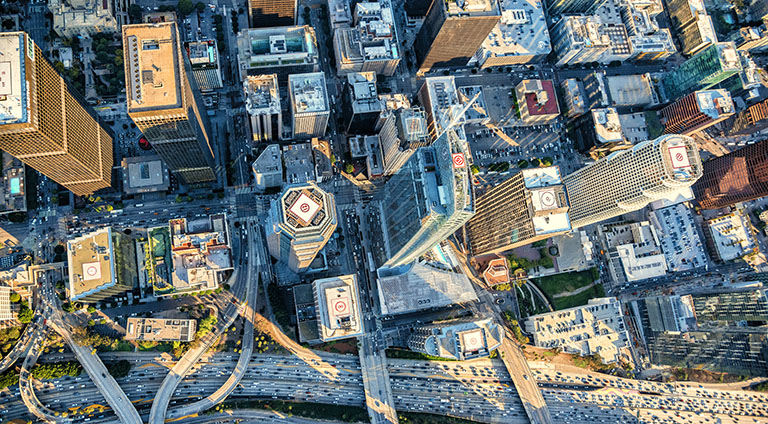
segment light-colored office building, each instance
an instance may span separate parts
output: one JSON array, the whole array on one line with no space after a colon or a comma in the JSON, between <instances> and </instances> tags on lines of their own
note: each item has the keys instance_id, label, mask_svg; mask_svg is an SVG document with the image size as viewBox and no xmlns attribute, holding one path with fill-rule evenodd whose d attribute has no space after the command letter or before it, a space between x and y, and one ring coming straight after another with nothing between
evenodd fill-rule
<instances>
[{"instance_id":1,"label":"light-colored office building","mask_svg":"<svg viewBox=\"0 0 768 424\"><path fill-rule=\"evenodd\" d=\"M600 225L598 229L600 236L604 243L608 260L608 267L613 283L620 285L629 282L634 282L664 276L667 271L666 259L660 248L660 242L653 226L647 221L635 223L622 222Z\"/></svg>"},{"instance_id":2,"label":"light-colored office building","mask_svg":"<svg viewBox=\"0 0 768 424\"><path fill-rule=\"evenodd\" d=\"M467 104L468 102L472 102L465 112L465 123L473 125L483 125L489 122L490 120L484 92L482 85L458 86L458 91L459 99L462 104Z\"/></svg>"},{"instance_id":3,"label":"light-colored office building","mask_svg":"<svg viewBox=\"0 0 768 424\"><path fill-rule=\"evenodd\" d=\"M751 53L760 53L768 51L768 24L764 23L762 25L751 27L742 27L731 39L735 44L737 49L750 52Z\"/></svg>"},{"instance_id":4,"label":"light-colored office building","mask_svg":"<svg viewBox=\"0 0 768 424\"><path fill-rule=\"evenodd\" d=\"M629 350L630 339L625 325L620 302L615 297L590 299L587 305L536 315L527 318L525 325L527 331L533 334L533 344L538 347L550 349L560 349L567 353L584 356L599 355L604 363L616 363L622 361L629 361L631 357Z\"/></svg>"},{"instance_id":5,"label":"light-colored office building","mask_svg":"<svg viewBox=\"0 0 768 424\"><path fill-rule=\"evenodd\" d=\"M273 202L265 226L267 237L267 246L270 254L284 264L288 266L291 271L298 273L305 271L328 241L337 227L335 200L333 195L322 190L313 182L291 185L285 188L278 201Z\"/></svg>"},{"instance_id":6,"label":"light-colored office building","mask_svg":"<svg viewBox=\"0 0 768 424\"><path fill-rule=\"evenodd\" d=\"M672 272L687 271L708 266L708 260L705 247L701 240L694 216L690 208L684 204L679 203L654 210L649 215L649 220L653 224L660 242L660 246L666 257L668 270Z\"/></svg>"},{"instance_id":7,"label":"light-colored office building","mask_svg":"<svg viewBox=\"0 0 768 424\"><path fill-rule=\"evenodd\" d=\"M454 320L423 326L415 327L407 340L408 346L411 350L433 356L462 361L489 356L491 352L501 345L504 335L504 329L489 318L479 320L463 319Z\"/></svg>"},{"instance_id":8,"label":"light-colored office building","mask_svg":"<svg viewBox=\"0 0 768 424\"><path fill-rule=\"evenodd\" d=\"M321 72L303 74L291 74L288 79L289 97L291 104L293 139L300 138L306 139L314 137L321 137L325 134L330 114L330 108L326 85L325 74Z\"/></svg>"},{"instance_id":9,"label":"light-colored office building","mask_svg":"<svg viewBox=\"0 0 768 424\"><path fill-rule=\"evenodd\" d=\"M381 0L374 2L359 2L354 5L354 25L350 27L336 28L333 39L338 72L342 74L349 72L364 72L368 71L387 76L392 76L396 70L401 60L401 47L398 39L394 16L390 0Z\"/></svg>"},{"instance_id":10,"label":"light-colored office building","mask_svg":"<svg viewBox=\"0 0 768 424\"><path fill-rule=\"evenodd\" d=\"M263 191L269 188L280 187L283 181L283 176L282 153L279 145L275 144L267 145L265 150L259 155L252 165L252 169L255 178L254 183L257 190Z\"/></svg>"},{"instance_id":11,"label":"light-colored office building","mask_svg":"<svg viewBox=\"0 0 768 424\"><path fill-rule=\"evenodd\" d=\"M120 29L120 25L125 22L118 19L119 11L114 9L121 3L111 0L48 0L48 8L53 16L53 30L62 38L74 38L82 36L91 36L101 33L117 33Z\"/></svg>"},{"instance_id":12,"label":"light-colored office building","mask_svg":"<svg viewBox=\"0 0 768 424\"><path fill-rule=\"evenodd\" d=\"M410 107L408 102L406 106L397 109L387 108L382 112L379 120L382 124L379 134L382 151L384 168L383 175L394 175L402 166L413 154L417 148L428 145L431 141L425 112L420 107Z\"/></svg>"},{"instance_id":13,"label":"light-colored office building","mask_svg":"<svg viewBox=\"0 0 768 424\"><path fill-rule=\"evenodd\" d=\"M237 35L238 67L241 80L250 75L277 74L279 81L284 85L289 74L317 72L319 68L319 53L314 30L309 26L295 26L243 29Z\"/></svg>"},{"instance_id":14,"label":"light-colored office building","mask_svg":"<svg viewBox=\"0 0 768 424\"><path fill-rule=\"evenodd\" d=\"M138 283L135 245L132 239L120 232L113 231L111 227L106 227L70 240L67 243L69 278L67 285L67 293L69 300L90 303L99 301L132 289Z\"/></svg>"},{"instance_id":15,"label":"light-colored office building","mask_svg":"<svg viewBox=\"0 0 768 424\"><path fill-rule=\"evenodd\" d=\"M312 285L315 302L318 330L321 340L325 342L359 336L363 334L362 313L359 298L359 291L356 274L346 275L315 280Z\"/></svg>"},{"instance_id":16,"label":"light-colored office building","mask_svg":"<svg viewBox=\"0 0 768 424\"><path fill-rule=\"evenodd\" d=\"M675 53L676 48L669 29L658 27L657 16L664 11L661 0L624 0L619 3L622 21L628 33L632 59L645 61L652 60L662 60Z\"/></svg>"},{"instance_id":17,"label":"light-colored office building","mask_svg":"<svg viewBox=\"0 0 768 424\"><path fill-rule=\"evenodd\" d=\"M123 27L123 38L128 114L152 145L154 151L161 156L171 171L175 173L187 184L215 181L214 165L214 154L209 122L200 94L190 82L190 66L183 53L176 22L167 22L158 24L143 24L127 25Z\"/></svg>"},{"instance_id":18,"label":"light-colored office building","mask_svg":"<svg viewBox=\"0 0 768 424\"><path fill-rule=\"evenodd\" d=\"M568 214L569 205L565 189L562 183L559 167L552 166L540 168L524 169L488 191L476 200L474 217L467 224L467 234L472 254L476 256L503 252L560 234L570 231L571 226Z\"/></svg>"},{"instance_id":19,"label":"light-colored office building","mask_svg":"<svg viewBox=\"0 0 768 424\"><path fill-rule=\"evenodd\" d=\"M501 20L493 29L475 54L470 64L477 63L483 68L493 66L502 66L538 62L547 56L552 50L549 33L541 0L499 0L501 11Z\"/></svg>"},{"instance_id":20,"label":"light-colored office building","mask_svg":"<svg viewBox=\"0 0 768 424\"><path fill-rule=\"evenodd\" d=\"M462 227L474 215L475 205L468 160L472 160L466 141L458 137L453 130L448 129L432 145L418 149L398 171L386 183L377 198L381 207L382 227L386 236L385 246L388 259L384 265L390 267L394 267L411 263Z\"/></svg>"},{"instance_id":21,"label":"light-colored office building","mask_svg":"<svg viewBox=\"0 0 768 424\"><path fill-rule=\"evenodd\" d=\"M165 341L192 342L195 337L197 322L193 319L163 319L149 318L129 317L127 321L125 340L148 341L156 341L160 342Z\"/></svg>"},{"instance_id":22,"label":"light-colored office building","mask_svg":"<svg viewBox=\"0 0 768 424\"><path fill-rule=\"evenodd\" d=\"M653 140L641 142L629 149L615 152L564 177L564 182L570 205L569 214L573 228L579 228L627 213L641 209L656 200L675 197L690 187L702 174L702 165L697 144L690 137L675 135L666 135Z\"/></svg>"},{"instance_id":23,"label":"light-colored office building","mask_svg":"<svg viewBox=\"0 0 768 424\"><path fill-rule=\"evenodd\" d=\"M5 32L0 35L0 51L3 59L0 77L0 148L69 190L78 195L87 195L111 185L111 174L113 162L113 141L93 111L77 93L70 91L66 83L46 59L43 53L28 34L21 32Z\"/></svg>"},{"instance_id":24,"label":"light-colored office building","mask_svg":"<svg viewBox=\"0 0 768 424\"><path fill-rule=\"evenodd\" d=\"M254 144L277 141L282 138L283 133L282 122L282 113L278 83L277 74L246 76L242 83L245 95L245 107L250 119L251 139Z\"/></svg>"},{"instance_id":25,"label":"light-colored office building","mask_svg":"<svg viewBox=\"0 0 768 424\"><path fill-rule=\"evenodd\" d=\"M516 94L520 116L520 122L523 126L544 125L550 123L560 115L560 110L553 82L550 80L522 80L516 87Z\"/></svg>"},{"instance_id":26,"label":"light-colored office building","mask_svg":"<svg viewBox=\"0 0 768 424\"><path fill-rule=\"evenodd\" d=\"M597 16L588 16L577 15L573 16L563 16L552 28L551 34L553 49L557 56L556 66L575 65L601 61L611 47L611 40L602 30L603 23L601 18Z\"/></svg>"},{"instance_id":27,"label":"light-colored office building","mask_svg":"<svg viewBox=\"0 0 768 424\"><path fill-rule=\"evenodd\" d=\"M288 184L298 184L315 181L316 177L313 165L313 151L311 142L300 143L282 146L283 167L285 175L285 182Z\"/></svg>"},{"instance_id":28,"label":"light-colored office building","mask_svg":"<svg viewBox=\"0 0 768 424\"><path fill-rule=\"evenodd\" d=\"M124 157L121 162L123 178L123 192L130 195L142 194L155 192L168 191L170 184L170 180L168 168L159 156L155 155L148 156Z\"/></svg>"},{"instance_id":29,"label":"light-colored office building","mask_svg":"<svg viewBox=\"0 0 768 424\"><path fill-rule=\"evenodd\" d=\"M739 209L731 213L705 222L704 229L705 236L709 239L712 250L713 258L718 261L729 261L741 258L760 251L755 237L751 230L752 226L747 216Z\"/></svg>"},{"instance_id":30,"label":"light-colored office building","mask_svg":"<svg viewBox=\"0 0 768 424\"><path fill-rule=\"evenodd\" d=\"M573 78L562 80L561 84L566 104L566 115L569 117L576 117L584 114L590 109L587 107L586 96L583 84L580 80Z\"/></svg>"}]
</instances>

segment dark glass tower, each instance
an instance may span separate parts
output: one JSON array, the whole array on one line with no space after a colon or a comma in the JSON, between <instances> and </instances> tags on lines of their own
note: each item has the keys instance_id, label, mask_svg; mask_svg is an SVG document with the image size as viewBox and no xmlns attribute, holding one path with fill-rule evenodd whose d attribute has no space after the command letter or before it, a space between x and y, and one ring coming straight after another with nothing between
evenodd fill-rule
<instances>
[{"instance_id":1,"label":"dark glass tower","mask_svg":"<svg viewBox=\"0 0 768 424\"><path fill-rule=\"evenodd\" d=\"M703 164L703 175L693 186L695 196L702 209L716 209L740 202L753 200L768 195L768 140L762 141L708 161Z\"/></svg>"}]
</instances>

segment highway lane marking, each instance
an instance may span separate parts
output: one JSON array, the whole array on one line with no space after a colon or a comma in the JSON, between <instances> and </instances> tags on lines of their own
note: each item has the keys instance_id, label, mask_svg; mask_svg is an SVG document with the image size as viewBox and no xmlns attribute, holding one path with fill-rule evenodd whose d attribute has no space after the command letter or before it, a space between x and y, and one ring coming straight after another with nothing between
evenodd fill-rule
<instances>
[{"instance_id":1,"label":"highway lane marking","mask_svg":"<svg viewBox=\"0 0 768 424\"><path fill-rule=\"evenodd\" d=\"M182 417L171 419L165 419L167 420L163 421L167 423L174 422L189 418L194 418L199 416L198 412L193 414L187 415Z\"/></svg>"}]
</instances>

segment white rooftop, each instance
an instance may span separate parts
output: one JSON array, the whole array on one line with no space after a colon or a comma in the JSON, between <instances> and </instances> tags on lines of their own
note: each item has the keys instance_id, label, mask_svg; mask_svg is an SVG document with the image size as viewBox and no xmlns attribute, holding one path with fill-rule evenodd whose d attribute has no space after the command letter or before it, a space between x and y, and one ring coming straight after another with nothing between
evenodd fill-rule
<instances>
[{"instance_id":1,"label":"white rooftop","mask_svg":"<svg viewBox=\"0 0 768 424\"><path fill-rule=\"evenodd\" d=\"M541 0L501 0L500 4L502 16L500 22L496 25L482 45L482 49L490 56L510 56L547 55L552 49Z\"/></svg>"},{"instance_id":2,"label":"white rooftop","mask_svg":"<svg viewBox=\"0 0 768 424\"><path fill-rule=\"evenodd\" d=\"M634 244L627 244L616 247L628 282L632 282L652 278L664 276L667 270L666 259L662 253L642 256L638 256Z\"/></svg>"},{"instance_id":3,"label":"white rooftop","mask_svg":"<svg viewBox=\"0 0 768 424\"><path fill-rule=\"evenodd\" d=\"M618 142L623 140L623 136L620 119L618 114L614 108L605 108L603 109L594 109L591 111L597 139L600 143Z\"/></svg>"},{"instance_id":4,"label":"white rooftop","mask_svg":"<svg viewBox=\"0 0 768 424\"><path fill-rule=\"evenodd\" d=\"M289 88L293 107L296 113L312 113L329 111L329 104L326 88L325 77L323 72L314 72L316 73L294 74L289 75Z\"/></svg>"},{"instance_id":5,"label":"white rooftop","mask_svg":"<svg viewBox=\"0 0 768 424\"><path fill-rule=\"evenodd\" d=\"M30 50L27 54L23 54L25 33L18 32L0 33L0 80L0 124L10 124L28 122L28 112L27 85L24 66L28 54L32 53L32 60L34 60L34 50Z\"/></svg>"},{"instance_id":6,"label":"white rooftop","mask_svg":"<svg viewBox=\"0 0 768 424\"><path fill-rule=\"evenodd\" d=\"M529 190L530 202L533 209L531 218L536 234L545 234L566 231L572 229L568 212L568 204L562 183L559 166L549 166L522 170L525 187Z\"/></svg>"},{"instance_id":7,"label":"white rooftop","mask_svg":"<svg viewBox=\"0 0 768 424\"><path fill-rule=\"evenodd\" d=\"M697 103L701 112L713 119L718 119L722 115L734 113L734 104L730 94L726 89L717 89L715 90L704 90L696 91L695 94Z\"/></svg>"},{"instance_id":8,"label":"white rooftop","mask_svg":"<svg viewBox=\"0 0 768 424\"><path fill-rule=\"evenodd\" d=\"M243 82L243 87L245 94L245 106L247 111L250 115L271 114L276 114L281 111L280 100L276 74L269 75L247 76Z\"/></svg>"},{"instance_id":9,"label":"white rooftop","mask_svg":"<svg viewBox=\"0 0 768 424\"><path fill-rule=\"evenodd\" d=\"M736 212L720 217L714 219L707 222L712 237L713 243L721 259L727 261L737 259L742 257L757 250L757 246L754 238L749 229L751 224L741 211L737 210Z\"/></svg>"},{"instance_id":10,"label":"white rooftop","mask_svg":"<svg viewBox=\"0 0 768 424\"><path fill-rule=\"evenodd\" d=\"M335 340L358 336L362 334L362 314L358 296L358 287L356 275L351 274L342 276L322 279L313 281L313 290L315 295L318 320L319 333L323 341Z\"/></svg>"}]
</instances>

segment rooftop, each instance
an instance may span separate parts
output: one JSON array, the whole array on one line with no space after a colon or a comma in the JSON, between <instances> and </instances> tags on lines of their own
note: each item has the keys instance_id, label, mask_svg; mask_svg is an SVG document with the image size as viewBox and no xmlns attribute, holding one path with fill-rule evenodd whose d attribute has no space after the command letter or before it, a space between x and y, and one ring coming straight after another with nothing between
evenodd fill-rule
<instances>
[{"instance_id":1,"label":"rooftop","mask_svg":"<svg viewBox=\"0 0 768 424\"><path fill-rule=\"evenodd\" d=\"M547 55L552 49L541 0L500 0L501 19L488 36L482 45L485 54L492 56L510 56Z\"/></svg>"},{"instance_id":2,"label":"rooftop","mask_svg":"<svg viewBox=\"0 0 768 424\"><path fill-rule=\"evenodd\" d=\"M479 123L481 124L487 122L489 119L486 102L482 86L478 85L471 86L463 86L458 88L460 101L464 103L468 102L477 96L471 106L465 111L466 123Z\"/></svg>"},{"instance_id":3,"label":"rooftop","mask_svg":"<svg viewBox=\"0 0 768 424\"><path fill-rule=\"evenodd\" d=\"M431 325L432 335L428 337L425 343L425 349L428 354L445 358L459 360L466 360L486 356L500 345L504 336L504 330L490 318L473 321L457 320Z\"/></svg>"},{"instance_id":4,"label":"rooftop","mask_svg":"<svg viewBox=\"0 0 768 424\"><path fill-rule=\"evenodd\" d=\"M126 157L122 159L121 166L123 170L123 189L128 194L142 193L168 190L170 183L168 170L165 164L159 156L153 155L148 156Z\"/></svg>"},{"instance_id":5,"label":"rooftop","mask_svg":"<svg viewBox=\"0 0 768 424\"><path fill-rule=\"evenodd\" d=\"M554 86L551 80L522 80L517 87L518 92L522 92L524 96L523 102L528 110L528 114L533 116L542 115L554 115L559 114L559 108L555 91Z\"/></svg>"},{"instance_id":6,"label":"rooftop","mask_svg":"<svg viewBox=\"0 0 768 424\"><path fill-rule=\"evenodd\" d=\"M268 173L279 173L282 175L283 166L282 165L282 156L280 146L277 144L270 144L265 149L252 164L252 168L255 173L267 174Z\"/></svg>"},{"instance_id":7,"label":"rooftop","mask_svg":"<svg viewBox=\"0 0 768 424\"><path fill-rule=\"evenodd\" d=\"M717 89L715 90L701 90L695 92L696 101L700 111L709 117L714 120L719 119L721 115L725 114L729 115L734 113L734 104L730 94L726 89Z\"/></svg>"},{"instance_id":8,"label":"rooftop","mask_svg":"<svg viewBox=\"0 0 768 424\"><path fill-rule=\"evenodd\" d=\"M233 265L231 254L227 220L226 215L218 214L195 220L187 220L183 218L169 220L173 267L172 283L176 291L191 291L215 289L218 285L221 272L232 269Z\"/></svg>"},{"instance_id":9,"label":"rooftop","mask_svg":"<svg viewBox=\"0 0 768 424\"><path fill-rule=\"evenodd\" d=\"M314 72L316 73L294 74L289 75L289 89L293 110L297 113L312 113L325 112L329 111L329 102L326 90L325 76L323 72Z\"/></svg>"},{"instance_id":10,"label":"rooftop","mask_svg":"<svg viewBox=\"0 0 768 424\"><path fill-rule=\"evenodd\" d=\"M524 183L529 195L528 200L530 217L536 234L545 234L566 231L571 229L570 219L568 213L569 207L567 198L561 178L559 166L544 167L527 169L521 171Z\"/></svg>"},{"instance_id":11,"label":"rooftop","mask_svg":"<svg viewBox=\"0 0 768 424\"><path fill-rule=\"evenodd\" d=\"M24 50L25 34L21 32L5 32L0 35L0 53L3 57L0 61L0 124L28 123L30 110L27 95L28 90L27 86L26 65L27 55L21 54Z\"/></svg>"},{"instance_id":12,"label":"rooftop","mask_svg":"<svg viewBox=\"0 0 768 424\"><path fill-rule=\"evenodd\" d=\"M282 154L285 172L285 179L288 184L304 183L315 180L314 168L312 150L310 142L306 142L282 146Z\"/></svg>"},{"instance_id":13,"label":"rooftop","mask_svg":"<svg viewBox=\"0 0 768 424\"><path fill-rule=\"evenodd\" d=\"M500 12L498 4L496 0L458 0L454 1L450 0L436 0L443 4L449 15L466 16L489 16L498 15Z\"/></svg>"},{"instance_id":14,"label":"rooftop","mask_svg":"<svg viewBox=\"0 0 768 424\"><path fill-rule=\"evenodd\" d=\"M315 295L320 337L324 341L337 340L362 335L362 314L358 296L359 291L356 274L321 279L313 281L313 290Z\"/></svg>"},{"instance_id":15,"label":"rooftop","mask_svg":"<svg viewBox=\"0 0 768 424\"><path fill-rule=\"evenodd\" d=\"M591 112L597 140L601 143L606 143L622 141L624 139L620 120L615 108L605 108L603 109L593 109Z\"/></svg>"},{"instance_id":16,"label":"rooftop","mask_svg":"<svg viewBox=\"0 0 768 424\"><path fill-rule=\"evenodd\" d=\"M615 297L590 299L587 305L536 315L528 317L525 323L526 330L533 333L535 346L551 349L558 348L566 352L586 356L596 354L600 356L604 363L615 363L625 355L624 351L628 349L629 339L624 323L620 302Z\"/></svg>"},{"instance_id":17,"label":"rooftop","mask_svg":"<svg viewBox=\"0 0 768 424\"><path fill-rule=\"evenodd\" d=\"M308 26L289 26L287 27L253 28L241 30L237 37L238 57L239 66L241 70L253 68L271 68L279 66L318 63L318 50L314 30Z\"/></svg>"},{"instance_id":18,"label":"rooftop","mask_svg":"<svg viewBox=\"0 0 768 424\"><path fill-rule=\"evenodd\" d=\"M352 109L353 113L363 113L382 110L382 104L377 94L376 81L376 72L361 72L359 73L351 73L347 75L347 81L351 91Z\"/></svg>"},{"instance_id":19,"label":"rooftop","mask_svg":"<svg viewBox=\"0 0 768 424\"><path fill-rule=\"evenodd\" d=\"M455 118L456 122L460 124L465 121L465 116L458 116L462 108L453 76L437 76L425 78L424 82L432 109L431 111L435 124L435 133L439 135Z\"/></svg>"},{"instance_id":20,"label":"rooftop","mask_svg":"<svg viewBox=\"0 0 768 424\"><path fill-rule=\"evenodd\" d=\"M126 340L153 341L173 341L190 342L194 340L196 329L196 321L193 319L166 319L144 318L130 317L127 319Z\"/></svg>"},{"instance_id":21,"label":"rooftop","mask_svg":"<svg viewBox=\"0 0 768 424\"><path fill-rule=\"evenodd\" d=\"M200 41L193 41L184 43L192 68L193 69L199 69L214 68L217 66L218 58L218 54L216 42L215 40L204 40Z\"/></svg>"},{"instance_id":22,"label":"rooftop","mask_svg":"<svg viewBox=\"0 0 768 424\"><path fill-rule=\"evenodd\" d=\"M340 47L342 56L353 62L357 61L386 60L398 59L400 55L399 46L390 0L381 0L376 2L360 2L355 5L355 26L351 28L342 28L336 32L336 38L343 42L337 45Z\"/></svg>"},{"instance_id":23,"label":"rooftop","mask_svg":"<svg viewBox=\"0 0 768 424\"><path fill-rule=\"evenodd\" d=\"M493 286L499 284L509 283L510 279L508 266L506 258L502 257L503 258L496 258L488 262L488 265L486 269L483 273L484 280L489 286Z\"/></svg>"},{"instance_id":24,"label":"rooftop","mask_svg":"<svg viewBox=\"0 0 768 424\"><path fill-rule=\"evenodd\" d=\"M271 114L276 114L281 111L280 96L278 87L277 74L268 74L270 75L246 76L243 82L243 88L245 95L245 104L246 110L250 115Z\"/></svg>"},{"instance_id":25,"label":"rooftop","mask_svg":"<svg viewBox=\"0 0 768 424\"><path fill-rule=\"evenodd\" d=\"M640 75L607 76L605 79L614 106L633 106L650 105L656 103L654 96L650 75L646 74Z\"/></svg>"},{"instance_id":26,"label":"rooftop","mask_svg":"<svg viewBox=\"0 0 768 424\"><path fill-rule=\"evenodd\" d=\"M720 258L724 261L735 260L758 250L757 244L750 230L751 224L741 211L737 210L736 212L707 221L706 224L712 237L713 244Z\"/></svg>"},{"instance_id":27,"label":"rooftop","mask_svg":"<svg viewBox=\"0 0 768 424\"><path fill-rule=\"evenodd\" d=\"M116 277L112 232L112 227L106 227L73 239L67 242L69 274L69 298L75 300L81 298L117 284Z\"/></svg>"},{"instance_id":28,"label":"rooftop","mask_svg":"<svg viewBox=\"0 0 768 424\"><path fill-rule=\"evenodd\" d=\"M331 215L335 214L335 211L330 211L326 209L334 205L325 205L324 200L328 194L312 183L293 186L286 189L281 197L283 220L285 224L294 229L294 231L311 227L319 227L323 225L326 220L331 219Z\"/></svg>"},{"instance_id":29,"label":"rooftop","mask_svg":"<svg viewBox=\"0 0 768 424\"><path fill-rule=\"evenodd\" d=\"M697 327L693 300L690 295L681 296L679 295L667 295L669 296L650 297L643 300L647 313L651 330L658 332L682 332L695 331Z\"/></svg>"},{"instance_id":30,"label":"rooftop","mask_svg":"<svg viewBox=\"0 0 768 424\"><path fill-rule=\"evenodd\" d=\"M382 315L396 315L469 302L477 301L477 297L470 281L464 274L454 272L439 268L423 263L416 262L403 272L393 275L381 270L378 280L378 292Z\"/></svg>"},{"instance_id":31,"label":"rooftop","mask_svg":"<svg viewBox=\"0 0 768 424\"><path fill-rule=\"evenodd\" d=\"M26 180L25 165L19 160L6 152L2 152L0 156L1 165L0 194L0 213L19 212L26 211L27 207L26 200Z\"/></svg>"},{"instance_id":32,"label":"rooftop","mask_svg":"<svg viewBox=\"0 0 768 424\"><path fill-rule=\"evenodd\" d=\"M668 267L671 272L687 271L707 265L707 256L698 232L692 211L685 204L678 204L658 209L650 213L649 218L653 224L659 237L661 248L666 257Z\"/></svg>"},{"instance_id":33,"label":"rooftop","mask_svg":"<svg viewBox=\"0 0 768 424\"><path fill-rule=\"evenodd\" d=\"M182 81L183 81L179 37L175 21L155 24L136 24L123 26L123 42L126 67L126 73L128 105L128 112L137 112L161 109L181 108L184 104Z\"/></svg>"}]
</instances>

